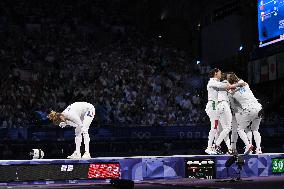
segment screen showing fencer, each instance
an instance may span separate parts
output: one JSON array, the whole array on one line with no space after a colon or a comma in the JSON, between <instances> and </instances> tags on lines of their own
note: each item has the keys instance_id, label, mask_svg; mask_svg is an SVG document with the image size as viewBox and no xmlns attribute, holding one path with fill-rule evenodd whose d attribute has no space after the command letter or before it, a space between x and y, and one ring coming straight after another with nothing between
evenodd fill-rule
<instances>
[{"instance_id":1,"label":"screen showing fencer","mask_svg":"<svg viewBox=\"0 0 284 189\"><path fill-rule=\"evenodd\" d=\"M284 0L258 0L258 25L259 43L259 47L263 47L284 40Z\"/></svg>"}]
</instances>

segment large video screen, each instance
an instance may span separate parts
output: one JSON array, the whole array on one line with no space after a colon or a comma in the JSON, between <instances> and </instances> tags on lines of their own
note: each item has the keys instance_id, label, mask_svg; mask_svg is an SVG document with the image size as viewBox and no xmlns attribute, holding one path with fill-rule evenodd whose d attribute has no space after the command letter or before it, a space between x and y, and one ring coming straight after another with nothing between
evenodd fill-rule
<instances>
[{"instance_id":1,"label":"large video screen","mask_svg":"<svg viewBox=\"0 0 284 189\"><path fill-rule=\"evenodd\" d=\"M258 0L258 23L259 43L259 47L263 47L280 41L284 40L284 0Z\"/></svg>"}]
</instances>

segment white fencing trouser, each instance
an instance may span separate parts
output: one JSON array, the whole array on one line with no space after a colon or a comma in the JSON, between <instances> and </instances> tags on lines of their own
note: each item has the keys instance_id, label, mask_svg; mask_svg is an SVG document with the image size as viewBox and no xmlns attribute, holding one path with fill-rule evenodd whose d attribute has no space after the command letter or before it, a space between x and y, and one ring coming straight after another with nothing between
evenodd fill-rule
<instances>
[{"instance_id":1,"label":"white fencing trouser","mask_svg":"<svg viewBox=\"0 0 284 189\"><path fill-rule=\"evenodd\" d=\"M93 119L94 119L95 112L95 108L92 108L86 112L83 118L83 125L78 127L76 127L75 131L75 135L76 151L79 152L80 152L80 150L82 139L82 134L83 136L85 148L85 152L89 153L89 147L90 139L88 131Z\"/></svg>"},{"instance_id":2,"label":"white fencing trouser","mask_svg":"<svg viewBox=\"0 0 284 189\"><path fill-rule=\"evenodd\" d=\"M223 127L221 123L220 122L219 120L218 130L217 128L217 133L216 133L214 142L216 145L217 139L218 141L219 136L223 130ZM231 144L229 136L229 134L224 140L228 149L231 149Z\"/></svg>"},{"instance_id":3,"label":"white fencing trouser","mask_svg":"<svg viewBox=\"0 0 284 189\"><path fill-rule=\"evenodd\" d=\"M259 126L262 118L257 116L253 121L252 119L251 125L248 131L247 130L247 135L250 142L251 144L252 142L252 134L257 148L260 149L261 147L261 136L258 130L259 130Z\"/></svg>"},{"instance_id":4,"label":"white fencing trouser","mask_svg":"<svg viewBox=\"0 0 284 189\"><path fill-rule=\"evenodd\" d=\"M231 141L231 146L232 150L236 150L236 145L238 138L238 126L236 118L236 115L232 115L232 126ZM236 112L235 114L237 114Z\"/></svg>"},{"instance_id":5,"label":"white fencing trouser","mask_svg":"<svg viewBox=\"0 0 284 189\"><path fill-rule=\"evenodd\" d=\"M260 147L261 139L259 132L258 133L259 126L261 119L258 115L262 108L260 104L258 103L251 103L253 104L249 104L246 108L244 108L242 112L239 113L236 117L238 124L238 133L241 139L242 139L246 146L249 146L252 142L250 138L249 140L250 135L248 136L246 132L250 126L255 138L257 148L259 145Z\"/></svg>"},{"instance_id":6,"label":"white fencing trouser","mask_svg":"<svg viewBox=\"0 0 284 189\"><path fill-rule=\"evenodd\" d=\"M226 139L227 141L229 138L229 133L231 132L232 126L231 128L232 120L232 115L231 110L229 104L230 103L226 101L222 101L218 103L217 108L217 115L219 119L221 126L222 124L222 129L223 129L218 138L215 145L220 146L221 142ZM229 149L231 149L231 148L229 144ZM230 144L230 142L228 143Z\"/></svg>"},{"instance_id":7,"label":"white fencing trouser","mask_svg":"<svg viewBox=\"0 0 284 189\"><path fill-rule=\"evenodd\" d=\"M208 147L206 148L211 148L213 146L213 142L215 137L217 133L218 123L218 119L217 115L216 106L217 105L216 101L208 101L207 105L205 110L210 120L211 127L208 136Z\"/></svg>"},{"instance_id":8,"label":"white fencing trouser","mask_svg":"<svg viewBox=\"0 0 284 189\"><path fill-rule=\"evenodd\" d=\"M252 145L253 144L252 139L252 131L250 127L249 127L245 130L245 134L246 133L250 144Z\"/></svg>"}]
</instances>

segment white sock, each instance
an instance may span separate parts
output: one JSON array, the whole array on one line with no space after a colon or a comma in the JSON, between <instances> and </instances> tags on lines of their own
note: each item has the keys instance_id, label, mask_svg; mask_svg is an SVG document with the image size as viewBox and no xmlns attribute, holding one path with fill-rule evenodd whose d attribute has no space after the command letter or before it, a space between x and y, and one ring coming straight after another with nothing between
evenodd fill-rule
<instances>
[{"instance_id":1,"label":"white sock","mask_svg":"<svg viewBox=\"0 0 284 189\"><path fill-rule=\"evenodd\" d=\"M259 132L260 131L253 131L254 138L256 145L257 148L260 148L261 146L261 136Z\"/></svg>"},{"instance_id":2,"label":"white sock","mask_svg":"<svg viewBox=\"0 0 284 189\"><path fill-rule=\"evenodd\" d=\"M208 148L211 148L213 146L213 142L216 134L217 133L217 129L211 129L209 133L208 140Z\"/></svg>"},{"instance_id":3,"label":"white sock","mask_svg":"<svg viewBox=\"0 0 284 189\"><path fill-rule=\"evenodd\" d=\"M89 148L90 138L88 133L83 133L84 140L85 150L86 153L89 153Z\"/></svg>"},{"instance_id":4,"label":"white sock","mask_svg":"<svg viewBox=\"0 0 284 189\"><path fill-rule=\"evenodd\" d=\"M230 139L228 134L226 138L225 137L225 142L228 149L228 150L231 149L232 149Z\"/></svg>"},{"instance_id":5,"label":"white sock","mask_svg":"<svg viewBox=\"0 0 284 189\"><path fill-rule=\"evenodd\" d=\"M217 138L216 145L219 146L220 146L221 142L227 137L230 131L229 129L224 129L220 134L218 140Z\"/></svg>"},{"instance_id":6,"label":"white sock","mask_svg":"<svg viewBox=\"0 0 284 189\"><path fill-rule=\"evenodd\" d=\"M217 130L217 131L214 137L213 143L216 144L216 142L219 137L220 133L218 129Z\"/></svg>"},{"instance_id":7,"label":"white sock","mask_svg":"<svg viewBox=\"0 0 284 189\"><path fill-rule=\"evenodd\" d=\"M239 128L238 133L239 135L241 139L242 139L246 146L249 146L250 144L249 140L248 139L247 135L244 130L240 130Z\"/></svg>"},{"instance_id":8,"label":"white sock","mask_svg":"<svg viewBox=\"0 0 284 189\"><path fill-rule=\"evenodd\" d=\"M232 126L231 141L231 146L232 150L236 150L237 147L236 146L238 138L238 126L235 114L233 117L232 115Z\"/></svg>"},{"instance_id":9,"label":"white sock","mask_svg":"<svg viewBox=\"0 0 284 189\"><path fill-rule=\"evenodd\" d=\"M250 129L247 133L247 136L250 143L250 144L254 143L252 141L252 131Z\"/></svg>"},{"instance_id":10,"label":"white sock","mask_svg":"<svg viewBox=\"0 0 284 189\"><path fill-rule=\"evenodd\" d=\"M231 138L231 146L232 150L236 150L236 145L238 137L238 135L237 131L232 131Z\"/></svg>"},{"instance_id":11,"label":"white sock","mask_svg":"<svg viewBox=\"0 0 284 189\"><path fill-rule=\"evenodd\" d=\"M82 135L81 134L75 137L75 139L76 148L75 152L80 153L80 149L82 140Z\"/></svg>"}]
</instances>

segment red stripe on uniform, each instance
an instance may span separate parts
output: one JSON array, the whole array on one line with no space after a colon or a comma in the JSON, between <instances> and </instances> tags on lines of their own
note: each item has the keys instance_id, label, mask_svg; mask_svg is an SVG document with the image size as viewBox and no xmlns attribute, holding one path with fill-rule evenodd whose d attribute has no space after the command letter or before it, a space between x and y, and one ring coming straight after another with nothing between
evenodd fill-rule
<instances>
[{"instance_id":1,"label":"red stripe on uniform","mask_svg":"<svg viewBox=\"0 0 284 189\"><path fill-rule=\"evenodd\" d=\"M215 120L215 124L214 129L217 129L218 125L218 120Z\"/></svg>"}]
</instances>

